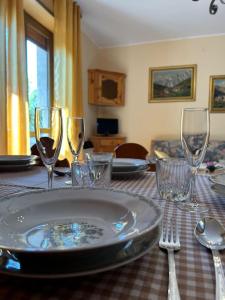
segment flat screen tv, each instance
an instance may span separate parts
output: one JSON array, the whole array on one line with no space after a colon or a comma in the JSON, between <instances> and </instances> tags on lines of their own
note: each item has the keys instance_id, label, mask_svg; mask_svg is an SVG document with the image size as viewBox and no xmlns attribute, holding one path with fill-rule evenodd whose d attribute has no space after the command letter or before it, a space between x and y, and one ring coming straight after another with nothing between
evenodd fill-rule
<instances>
[{"instance_id":1,"label":"flat screen tv","mask_svg":"<svg viewBox=\"0 0 225 300\"><path fill-rule=\"evenodd\" d=\"M108 118L97 118L97 134L102 135L108 136L109 135L118 134L118 119Z\"/></svg>"}]
</instances>

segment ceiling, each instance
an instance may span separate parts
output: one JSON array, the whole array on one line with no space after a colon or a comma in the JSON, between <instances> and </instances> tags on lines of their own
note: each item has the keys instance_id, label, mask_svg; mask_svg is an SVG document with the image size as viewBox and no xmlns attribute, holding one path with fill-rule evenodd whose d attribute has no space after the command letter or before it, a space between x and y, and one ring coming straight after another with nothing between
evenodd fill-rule
<instances>
[{"instance_id":1,"label":"ceiling","mask_svg":"<svg viewBox=\"0 0 225 300\"><path fill-rule=\"evenodd\" d=\"M214 3L218 5L218 12L214 15L209 15L209 7L211 0L200 0L197 2L190 0L77 0L82 12L82 27L87 36L99 47L113 47L130 45L160 41L165 40L178 39L203 36L225 34L225 6L218 0Z\"/></svg>"}]
</instances>

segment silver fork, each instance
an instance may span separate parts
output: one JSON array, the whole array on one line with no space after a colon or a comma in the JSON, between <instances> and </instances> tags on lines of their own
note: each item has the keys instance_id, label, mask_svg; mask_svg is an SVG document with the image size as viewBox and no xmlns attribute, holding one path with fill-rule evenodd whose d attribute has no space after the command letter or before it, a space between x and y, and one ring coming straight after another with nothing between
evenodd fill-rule
<instances>
[{"instance_id":1,"label":"silver fork","mask_svg":"<svg viewBox=\"0 0 225 300\"><path fill-rule=\"evenodd\" d=\"M175 264L174 253L175 249L176 251L180 249L180 243L178 229L176 223L174 223L171 218L168 223L168 224L163 223L161 235L159 242L159 247L167 250L168 254L169 274L168 298L170 300L180 300L180 297L179 290L177 282Z\"/></svg>"}]
</instances>

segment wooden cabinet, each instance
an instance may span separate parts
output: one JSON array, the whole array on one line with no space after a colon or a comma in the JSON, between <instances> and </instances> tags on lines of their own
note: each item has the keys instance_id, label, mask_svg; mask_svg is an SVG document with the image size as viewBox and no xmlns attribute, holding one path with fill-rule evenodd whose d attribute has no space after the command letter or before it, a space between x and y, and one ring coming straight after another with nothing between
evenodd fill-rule
<instances>
[{"instance_id":1,"label":"wooden cabinet","mask_svg":"<svg viewBox=\"0 0 225 300\"><path fill-rule=\"evenodd\" d=\"M91 140L94 146L94 151L97 152L114 152L115 147L118 145L125 143L126 139L125 137L121 136L101 136L95 135L97 136L92 136Z\"/></svg>"},{"instance_id":2,"label":"wooden cabinet","mask_svg":"<svg viewBox=\"0 0 225 300\"><path fill-rule=\"evenodd\" d=\"M112 106L119 106L124 105L125 83L125 79L126 75L123 73L113 72L95 69L91 69L93 70L88 70L88 98L89 104L97 105Z\"/></svg>"}]
</instances>

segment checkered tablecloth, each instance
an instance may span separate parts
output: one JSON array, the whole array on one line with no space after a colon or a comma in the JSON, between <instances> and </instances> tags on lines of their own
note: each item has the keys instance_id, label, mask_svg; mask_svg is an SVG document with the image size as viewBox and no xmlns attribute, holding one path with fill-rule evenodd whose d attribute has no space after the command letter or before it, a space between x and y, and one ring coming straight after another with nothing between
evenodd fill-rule
<instances>
[{"instance_id":1,"label":"checkered tablecloth","mask_svg":"<svg viewBox=\"0 0 225 300\"><path fill-rule=\"evenodd\" d=\"M168 271L167 254L155 246L151 251L137 260L122 267L99 274L77 278L50 280L21 279L10 277L0 276L0 299L9 299L22 300L30 299L35 300L46 299L50 300L67 299L73 299L98 300L105 299L109 300L118 299L167 299L168 275ZM213 263L211 252L198 243L193 234L193 230L196 223L196 215L178 210L173 204L169 204L159 198L156 186L155 173L147 173L140 177L116 180L112 180L112 187L124 190L127 190L142 194L155 200L161 207L165 207L165 214L175 215L180 230L181 246L181 250L175 254L176 267L179 289L180 289L181 299L211 300L215 299L215 279ZM48 182L44 179L46 175L44 168L36 168L35 170L14 174L0 174L0 197L10 193L29 191L33 186L44 187ZM210 188L211 184L206 176L198 176L197 181L197 190L200 201L204 202L210 209L210 215L216 217L225 227L225 196L218 195ZM65 177L61 178L56 178L54 182L55 187L65 186ZM225 270L225 251L220 251L221 257Z\"/></svg>"}]
</instances>

